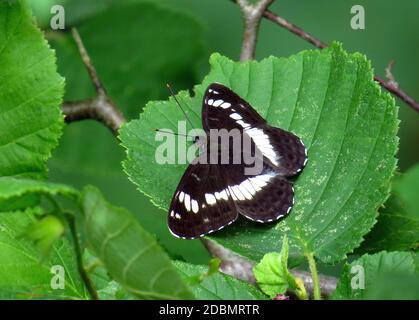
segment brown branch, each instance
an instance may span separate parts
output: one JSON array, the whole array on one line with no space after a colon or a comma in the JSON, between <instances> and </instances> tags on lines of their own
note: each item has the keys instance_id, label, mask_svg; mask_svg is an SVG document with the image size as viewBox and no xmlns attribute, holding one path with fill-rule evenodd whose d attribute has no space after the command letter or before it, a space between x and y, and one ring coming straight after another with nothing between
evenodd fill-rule
<instances>
[{"instance_id":1,"label":"brown branch","mask_svg":"<svg viewBox=\"0 0 419 320\"><path fill-rule=\"evenodd\" d=\"M72 27L72 34L77 46L83 62L88 72L90 78L95 88L97 95L95 98L80 101L64 102L62 106L62 112L64 113L66 123L87 119L93 119L101 122L104 124L116 135L121 125L127 121L121 111L116 106L107 94L105 89L100 80L97 73L77 30Z\"/></svg>"},{"instance_id":2,"label":"brown branch","mask_svg":"<svg viewBox=\"0 0 419 320\"><path fill-rule=\"evenodd\" d=\"M262 16L266 18L271 21L288 30L298 36L304 39L318 48L322 49L328 46L327 44L307 33L305 31L269 10L266 10ZM398 86L395 82L391 81L392 80L387 81L377 76L374 76L374 80L378 82L380 85L399 98L419 113L419 102L416 101Z\"/></svg>"},{"instance_id":3,"label":"brown branch","mask_svg":"<svg viewBox=\"0 0 419 320\"><path fill-rule=\"evenodd\" d=\"M248 0L237 0L237 3L241 9L243 15L244 21L244 30L241 53L240 60L243 61L254 59L257 39L258 31L263 14L268 7L274 0L259 0L254 4L249 4Z\"/></svg>"},{"instance_id":4,"label":"brown branch","mask_svg":"<svg viewBox=\"0 0 419 320\"><path fill-rule=\"evenodd\" d=\"M222 261L220 268L220 271L224 273L256 285L256 281L252 271L254 263L236 254L211 240L205 238L201 240L212 256L217 257ZM321 292L321 295L325 297L330 296L336 288L337 283L337 279L331 276L319 275L319 279ZM297 270L291 270L291 273L296 277L302 279L306 288L308 293L313 297L313 283L311 275L309 272Z\"/></svg>"}]
</instances>

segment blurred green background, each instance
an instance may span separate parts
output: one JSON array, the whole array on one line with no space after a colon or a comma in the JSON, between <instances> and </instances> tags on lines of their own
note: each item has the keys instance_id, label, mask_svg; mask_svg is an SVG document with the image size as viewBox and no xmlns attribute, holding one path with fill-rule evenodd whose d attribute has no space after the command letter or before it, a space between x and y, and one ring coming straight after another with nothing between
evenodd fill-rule
<instances>
[{"instance_id":1,"label":"blurred green background","mask_svg":"<svg viewBox=\"0 0 419 320\"><path fill-rule=\"evenodd\" d=\"M238 7L228 0L30 0L39 25L46 31L47 38L56 50L59 71L66 79L66 89L65 100L76 100L93 96L94 92L69 32L69 26L77 26L102 80L110 95L129 118L137 118L147 100L167 99L166 83L171 83L176 90L192 88L194 84L199 83L208 71L208 57L213 52L219 52L234 59L238 59L241 45L242 29L242 18ZM339 1L277 0L270 9L325 42L339 40L347 51L364 53L371 61L377 75L385 77L385 69L391 59L396 61L392 71L399 85L415 99L419 101L419 73L417 60L419 56L419 1L403 0L396 3L389 0ZM81 187L89 183L100 187L108 199L114 203L129 208L136 216L145 228L154 233L171 254L193 262L206 262L208 256L198 240L186 241L173 238L167 230L165 212L154 207L146 197L140 194L122 171L121 162L125 158L124 151L109 131L101 125L93 121L84 121L67 125L60 144L49 163L51 180ZM261 27L256 57L261 59L270 55L288 56L305 49L313 49L311 45L269 21L263 20ZM416 139L419 135L419 114L399 100L400 110L400 137L399 168L403 172L419 160L419 150ZM48 23L52 15L50 9L55 3L64 5L67 30L63 32L52 32ZM365 9L365 30L351 30L351 6L361 4Z\"/></svg>"}]
</instances>

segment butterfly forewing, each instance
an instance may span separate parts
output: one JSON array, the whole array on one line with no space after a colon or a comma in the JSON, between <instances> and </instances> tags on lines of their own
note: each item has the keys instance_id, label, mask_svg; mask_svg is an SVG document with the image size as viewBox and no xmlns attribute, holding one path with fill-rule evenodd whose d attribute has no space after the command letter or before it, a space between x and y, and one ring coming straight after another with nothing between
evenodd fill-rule
<instances>
[{"instance_id":1,"label":"butterfly forewing","mask_svg":"<svg viewBox=\"0 0 419 320\"><path fill-rule=\"evenodd\" d=\"M209 86L204 97L202 115L204 128L207 132L211 129L228 129L226 130L238 129L249 136L267 160L271 162L283 176L292 176L300 172L307 162L307 152L302 140L291 132L268 125L264 119L252 108L252 106L228 88L220 84L215 83Z\"/></svg>"},{"instance_id":2,"label":"butterfly forewing","mask_svg":"<svg viewBox=\"0 0 419 320\"><path fill-rule=\"evenodd\" d=\"M169 211L168 222L169 229L175 236L186 239L192 239L216 231L233 222L237 217L237 211L235 207L226 183L220 174L219 169L216 164L190 164L184 174L172 200Z\"/></svg>"}]
</instances>

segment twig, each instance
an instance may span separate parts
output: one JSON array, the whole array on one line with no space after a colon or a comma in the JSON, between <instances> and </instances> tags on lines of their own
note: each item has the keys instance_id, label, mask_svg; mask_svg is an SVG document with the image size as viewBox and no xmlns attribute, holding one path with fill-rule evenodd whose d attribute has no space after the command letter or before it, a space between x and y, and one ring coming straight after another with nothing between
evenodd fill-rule
<instances>
[{"instance_id":1,"label":"twig","mask_svg":"<svg viewBox=\"0 0 419 320\"><path fill-rule=\"evenodd\" d=\"M391 60L385 70L386 74L386 76L388 83L394 85L392 86L398 87L398 83L396 82L394 77L392 73L392 68L394 64L395 61L393 60Z\"/></svg>"},{"instance_id":2,"label":"twig","mask_svg":"<svg viewBox=\"0 0 419 320\"><path fill-rule=\"evenodd\" d=\"M120 127L126 120L122 113L115 105L107 93L98 76L93 64L81 39L79 34L75 28L72 28L72 34L78 48L80 55L87 70L90 78L95 88L97 95L95 98L80 101L66 102L62 104L62 112L64 113L66 122L70 122L87 119L94 119L103 123L116 135Z\"/></svg>"},{"instance_id":3,"label":"twig","mask_svg":"<svg viewBox=\"0 0 419 320\"><path fill-rule=\"evenodd\" d=\"M240 7L243 15L244 21L244 30L241 53L240 60L243 61L254 59L257 39L258 31L263 14L268 7L274 0L259 0L254 4L249 4L248 0L237 0L237 3Z\"/></svg>"},{"instance_id":4,"label":"twig","mask_svg":"<svg viewBox=\"0 0 419 320\"><path fill-rule=\"evenodd\" d=\"M253 284L257 284L252 271L254 265L252 262L236 254L211 240L205 238L201 240L209 252L215 257L220 258L222 262L220 268L220 270L224 273ZM318 275L318 277L321 295L325 297L330 296L336 288L337 283L337 279L333 277L322 275ZM309 272L297 270L291 270L291 273L296 277L302 279L307 290L312 297L314 296L314 287L312 277Z\"/></svg>"},{"instance_id":5,"label":"twig","mask_svg":"<svg viewBox=\"0 0 419 320\"><path fill-rule=\"evenodd\" d=\"M304 39L318 48L322 49L328 46L327 44L307 33L305 31L269 10L266 10L262 16L269 20L290 31L296 35ZM419 102L416 101L392 81L387 81L377 76L374 76L374 80L391 93L398 97L408 105L418 112L419 112Z\"/></svg>"}]
</instances>

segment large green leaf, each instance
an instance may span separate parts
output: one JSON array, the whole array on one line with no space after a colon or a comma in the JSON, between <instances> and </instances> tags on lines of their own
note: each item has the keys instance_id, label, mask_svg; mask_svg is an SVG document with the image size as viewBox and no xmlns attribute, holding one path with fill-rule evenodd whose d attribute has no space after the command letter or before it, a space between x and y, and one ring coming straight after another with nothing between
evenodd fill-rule
<instances>
[{"instance_id":1,"label":"large green leaf","mask_svg":"<svg viewBox=\"0 0 419 320\"><path fill-rule=\"evenodd\" d=\"M198 299L205 300L258 300L267 298L263 293L254 286L242 281L221 273L217 272L206 277L199 283L192 286L191 289L194 294ZM175 265L180 273L182 274L185 281L194 276L204 273L208 270L208 266L202 265L195 265L179 261L175 261Z\"/></svg>"},{"instance_id":2,"label":"large green leaf","mask_svg":"<svg viewBox=\"0 0 419 320\"><path fill-rule=\"evenodd\" d=\"M2 1L0 5L0 143L0 176L9 176L44 177L46 173L46 161L49 157L52 149L57 145L57 141L61 134L63 119L59 107L62 101L64 81L56 71L55 55L43 38L42 34L35 26L30 12L25 3L21 1L8 2Z\"/></svg>"},{"instance_id":3,"label":"large green leaf","mask_svg":"<svg viewBox=\"0 0 419 320\"><path fill-rule=\"evenodd\" d=\"M34 214L38 215L43 212L38 208L34 208L19 212L6 212L0 213L0 297L5 298L34 299L58 299L62 298L71 299L86 299L88 296L83 283L77 271L73 250L66 240L60 240L53 246L49 256L45 258L32 241L27 240L23 235L29 226L36 222ZM51 271L52 266L61 265L65 272L65 289L51 289L51 280L54 275Z\"/></svg>"},{"instance_id":4,"label":"large green leaf","mask_svg":"<svg viewBox=\"0 0 419 320\"><path fill-rule=\"evenodd\" d=\"M95 255L99 257L113 278L123 285L125 290L141 299L189 299L193 298L186 285L182 280L166 254L151 235L141 227L129 211L123 208L114 207L104 200L99 191L92 187L87 187L83 192L81 203L85 216L85 236L88 245Z\"/></svg>"},{"instance_id":5,"label":"large green leaf","mask_svg":"<svg viewBox=\"0 0 419 320\"><path fill-rule=\"evenodd\" d=\"M386 252L385 251L372 255L365 255L345 266L336 290L333 295L333 299L419 299L419 275L417 271L418 266L415 260L414 254L405 252Z\"/></svg>"},{"instance_id":6,"label":"large green leaf","mask_svg":"<svg viewBox=\"0 0 419 320\"><path fill-rule=\"evenodd\" d=\"M165 85L168 81L177 87L191 87L196 81L197 68L204 54L204 33L201 24L192 17L181 12L148 2L126 4L126 1L107 1L107 7L101 6L100 14L93 14L77 28L101 79L111 97L127 117L137 117L142 107L151 99L159 99L169 96ZM50 176L54 181L67 183L80 188L87 184L97 185L110 202L129 208L135 214L146 229L159 235L160 240L170 251L196 261L201 256L205 256L205 251L200 255L194 254L201 245L199 241L185 244L180 241L172 241L171 235L166 234L166 220L159 210L150 204L149 200L137 192L134 185L129 182L121 167L124 152L110 131L102 125L94 121L84 121L71 124L65 127L61 142L49 164ZM94 92L71 34L50 34L52 46L56 49L58 60L58 69L66 78L65 100L69 101L87 98L94 96ZM67 16L78 15L76 7L82 7L90 11L96 5L80 1L70 1L65 6Z\"/></svg>"},{"instance_id":7,"label":"large green leaf","mask_svg":"<svg viewBox=\"0 0 419 320\"><path fill-rule=\"evenodd\" d=\"M195 94L192 99L187 92L179 92L178 97L196 128L201 126L200 113L204 91L210 82L219 82L228 86L253 105L260 114L271 124L291 131L301 137L308 148L309 163L295 182L295 205L288 218L272 226L262 226L248 222L237 223L211 238L238 253L258 261L265 253L275 251L283 235L287 234L290 241L290 254L294 256L310 252L325 262L337 262L361 243L362 238L374 225L377 208L387 199L390 179L396 164L395 155L398 143L396 135L398 125L397 112L393 99L388 93L382 93L378 85L372 81L371 65L360 53L348 54L337 44L325 50L304 51L287 59L271 57L258 62L254 61L238 63L216 54L210 58L211 71L202 84L195 87ZM131 180L158 206L167 210L169 203L186 165L158 165L155 160L155 150L159 143L154 138L153 128L166 128L177 131L177 122L184 119L182 112L172 100L148 103L139 120L133 120L120 129L120 138L127 151L127 159L123 165Z\"/></svg>"}]
</instances>

